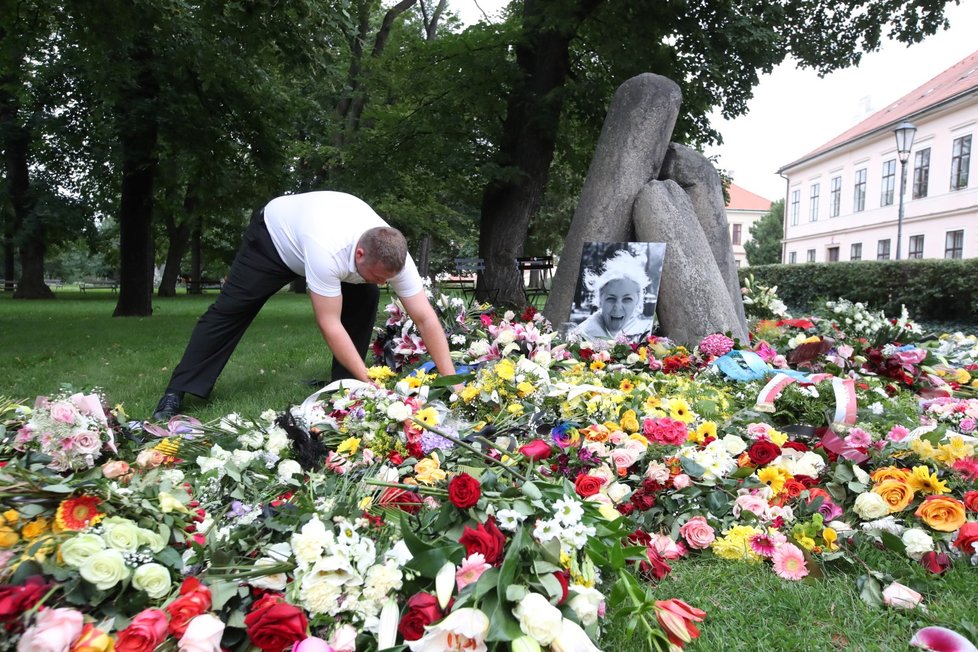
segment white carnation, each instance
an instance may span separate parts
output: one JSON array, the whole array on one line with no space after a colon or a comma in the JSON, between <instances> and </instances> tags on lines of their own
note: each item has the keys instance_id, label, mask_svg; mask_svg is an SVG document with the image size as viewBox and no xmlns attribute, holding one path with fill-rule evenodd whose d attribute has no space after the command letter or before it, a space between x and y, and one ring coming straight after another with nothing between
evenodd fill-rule
<instances>
[{"instance_id":1,"label":"white carnation","mask_svg":"<svg viewBox=\"0 0 978 652\"><path fill-rule=\"evenodd\" d=\"M917 528L912 528L905 531L901 537L903 542L906 547L906 555L912 559L918 560L926 553L934 550L934 543L932 537L924 530Z\"/></svg>"}]
</instances>

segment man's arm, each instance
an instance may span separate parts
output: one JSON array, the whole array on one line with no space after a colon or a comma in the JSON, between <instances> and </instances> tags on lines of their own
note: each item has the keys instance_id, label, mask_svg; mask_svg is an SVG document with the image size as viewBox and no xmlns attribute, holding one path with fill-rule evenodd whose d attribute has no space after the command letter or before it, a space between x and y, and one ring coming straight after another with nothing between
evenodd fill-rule
<instances>
[{"instance_id":1,"label":"man's arm","mask_svg":"<svg viewBox=\"0 0 978 652\"><path fill-rule=\"evenodd\" d=\"M414 322L420 333L425 345L439 372L443 376L450 376L455 374L455 368L450 355L450 351L447 339L439 319L423 291L410 297L401 298L401 302L408 314Z\"/></svg>"},{"instance_id":2,"label":"man's arm","mask_svg":"<svg viewBox=\"0 0 978 652\"><path fill-rule=\"evenodd\" d=\"M337 360L358 379L365 382L369 382L367 367L341 322L342 296L328 297L310 292L311 299L316 320L323 336L332 353L333 357Z\"/></svg>"}]
</instances>

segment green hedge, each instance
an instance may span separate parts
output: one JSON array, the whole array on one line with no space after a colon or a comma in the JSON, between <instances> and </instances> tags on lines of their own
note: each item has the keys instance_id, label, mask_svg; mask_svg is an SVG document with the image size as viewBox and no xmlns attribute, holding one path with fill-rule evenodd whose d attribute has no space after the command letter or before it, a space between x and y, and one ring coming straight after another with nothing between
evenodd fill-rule
<instances>
[{"instance_id":1,"label":"green hedge","mask_svg":"<svg viewBox=\"0 0 978 652\"><path fill-rule=\"evenodd\" d=\"M769 286L777 286L777 294L788 305L810 310L817 299L845 298L855 302L860 301L877 310L881 309L889 316L898 315L903 304L915 320L978 320L978 259L954 260L872 261L763 265L739 269L741 279L752 273L756 282Z\"/></svg>"}]
</instances>

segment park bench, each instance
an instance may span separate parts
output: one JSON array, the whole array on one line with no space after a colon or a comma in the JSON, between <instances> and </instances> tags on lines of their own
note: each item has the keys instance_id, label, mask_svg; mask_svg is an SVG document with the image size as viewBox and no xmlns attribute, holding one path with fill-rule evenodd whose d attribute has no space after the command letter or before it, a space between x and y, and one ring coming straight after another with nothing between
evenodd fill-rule
<instances>
[{"instance_id":1,"label":"park bench","mask_svg":"<svg viewBox=\"0 0 978 652\"><path fill-rule=\"evenodd\" d=\"M220 290L222 286L222 282L220 280L208 279L203 279L195 285L194 281L185 281L185 287L188 294L192 293L192 288L197 287L202 292L209 290Z\"/></svg>"},{"instance_id":2,"label":"park bench","mask_svg":"<svg viewBox=\"0 0 978 652\"><path fill-rule=\"evenodd\" d=\"M454 270L450 275L439 281L440 288L444 291L453 290L459 291L467 298L470 305L474 302L476 289L478 282L478 276L485 271L485 260L477 257L461 257L454 259ZM489 302L495 302L498 290L488 290Z\"/></svg>"},{"instance_id":3,"label":"park bench","mask_svg":"<svg viewBox=\"0 0 978 652\"><path fill-rule=\"evenodd\" d=\"M554 265L552 256L535 256L531 257L520 257L516 259L520 275L520 280L524 295L530 304L536 306L539 299L546 299L552 284L552 276Z\"/></svg>"},{"instance_id":4,"label":"park bench","mask_svg":"<svg viewBox=\"0 0 978 652\"><path fill-rule=\"evenodd\" d=\"M17 287L17 280L9 280L0 278L0 291L15 291Z\"/></svg>"},{"instance_id":5,"label":"park bench","mask_svg":"<svg viewBox=\"0 0 978 652\"><path fill-rule=\"evenodd\" d=\"M109 289L114 292L118 290L118 282L110 279L89 279L79 283L79 289L82 293L88 290L101 289Z\"/></svg>"}]
</instances>

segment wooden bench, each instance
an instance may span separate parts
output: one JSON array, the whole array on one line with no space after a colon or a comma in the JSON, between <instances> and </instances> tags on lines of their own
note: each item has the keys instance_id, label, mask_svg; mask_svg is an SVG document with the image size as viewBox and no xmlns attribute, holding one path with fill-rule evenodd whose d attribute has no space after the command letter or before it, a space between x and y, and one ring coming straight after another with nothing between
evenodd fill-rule
<instances>
[{"instance_id":1,"label":"wooden bench","mask_svg":"<svg viewBox=\"0 0 978 652\"><path fill-rule=\"evenodd\" d=\"M115 293L118 289L118 282L110 279L91 279L79 283L79 289L82 293L88 290L101 289L109 289Z\"/></svg>"},{"instance_id":2,"label":"wooden bench","mask_svg":"<svg viewBox=\"0 0 978 652\"><path fill-rule=\"evenodd\" d=\"M202 293L208 290L220 290L223 284L220 280L204 279L197 283L190 281L185 281L185 287L188 294L192 293L193 288L197 288Z\"/></svg>"},{"instance_id":3,"label":"wooden bench","mask_svg":"<svg viewBox=\"0 0 978 652\"><path fill-rule=\"evenodd\" d=\"M536 306L537 300L542 297L545 301L552 284L554 264L552 256L536 256L532 257L520 257L516 259L522 289L529 304Z\"/></svg>"}]
</instances>

